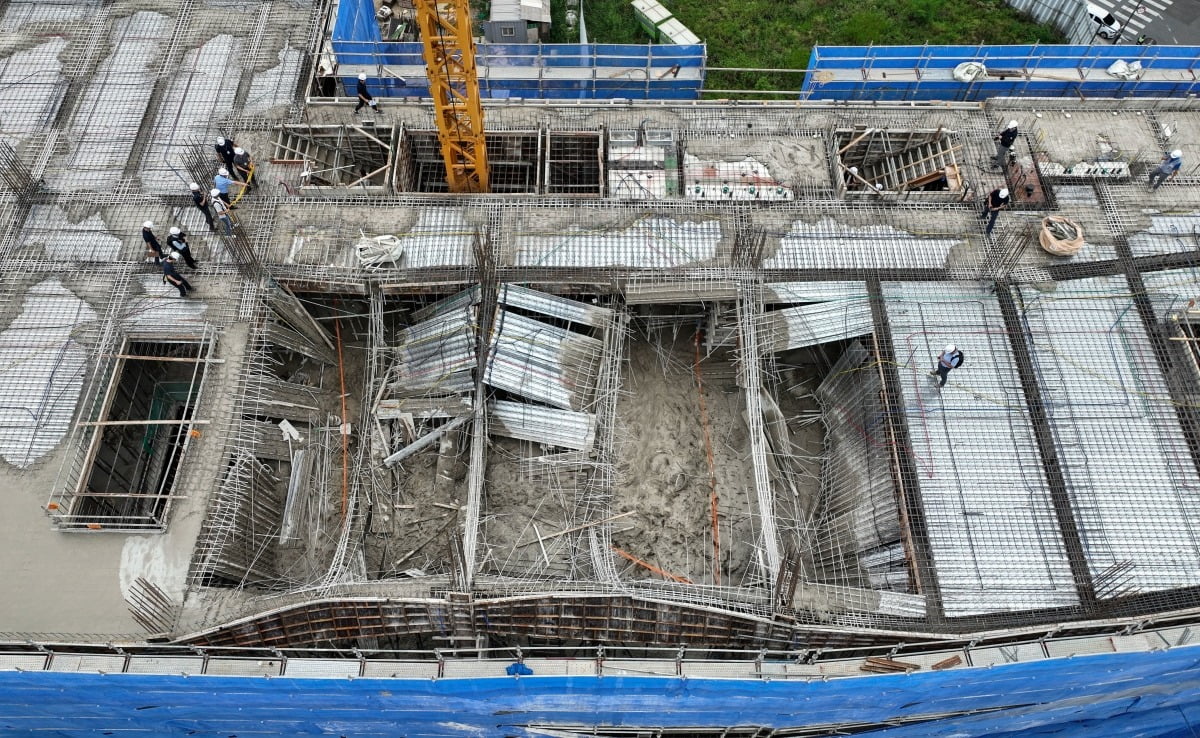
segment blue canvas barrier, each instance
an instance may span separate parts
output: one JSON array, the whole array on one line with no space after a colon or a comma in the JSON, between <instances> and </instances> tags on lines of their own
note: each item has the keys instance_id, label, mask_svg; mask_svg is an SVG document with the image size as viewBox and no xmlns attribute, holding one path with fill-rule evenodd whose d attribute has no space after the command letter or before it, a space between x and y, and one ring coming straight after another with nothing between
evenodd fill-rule
<instances>
[{"instance_id":1,"label":"blue canvas barrier","mask_svg":"<svg viewBox=\"0 0 1200 738\"><path fill-rule=\"evenodd\" d=\"M1200 46L1116 46L1104 44L1091 46L1069 45L1028 45L815 47L801 93L801 99L891 101L924 100L977 101L996 96L1032 96L1137 97L1186 95L1200 91L1194 72L1200 64ZM951 70L965 62L982 62L991 73L987 79L971 82L958 82L950 77ZM1106 75L1105 70L1116 60L1138 61L1144 69L1141 79L1126 81Z\"/></svg>"},{"instance_id":2,"label":"blue canvas barrier","mask_svg":"<svg viewBox=\"0 0 1200 738\"><path fill-rule=\"evenodd\" d=\"M814 680L702 679L609 675L602 677L504 676L508 662L494 662L495 676L466 679L413 679L249 677L69 673L16 671L0 672L0 732L7 735L41 732L70 736L112 733L232 735L531 736L524 726L720 727L807 728L815 735L840 724L884 736L1010 736L1053 735L1057 738L1128 735L1185 736L1200 722L1200 648L1185 647L1156 652L1118 653L939 671Z\"/></svg>"}]
</instances>

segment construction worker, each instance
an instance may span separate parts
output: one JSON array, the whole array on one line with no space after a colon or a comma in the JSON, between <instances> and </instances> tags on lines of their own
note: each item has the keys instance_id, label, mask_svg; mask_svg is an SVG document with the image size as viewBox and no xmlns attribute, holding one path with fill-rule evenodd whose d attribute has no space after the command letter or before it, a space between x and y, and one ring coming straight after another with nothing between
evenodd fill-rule
<instances>
[{"instance_id":1,"label":"construction worker","mask_svg":"<svg viewBox=\"0 0 1200 738\"><path fill-rule=\"evenodd\" d=\"M227 168L233 168L234 149L236 145L233 140L218 136L214 148L219 158Z\"/></svg>"},{"instance_id":2,"label":"construction worker","mask_svg":"<svg viewBox=\"0 0 1200 738\"><path fill-rule=\"evenodd\" d=\"M234 168L231 170L238 181L245 183L248 190L254 187L253 176L253 163L248 153L243 148L235 147L234 164Z\"/></svg>"},{"instance_id":3,"label":"construction worker","mask_svg":"<svg viewBox=\"0 0 1200 738\"><path fill-rule=\"evenodd\" d=\"M236 185L244 190L246 185L231 178L229 169L222 167L214 178L214 189L217 190L219 198L223 200L228 205L232 205L232 200L229 194L230 188Z\"/></svg>"},{"instance_id":4,"label":"construction worker","mask_svg":"<svg viewBox=\"0 0 1200 738\"><path fill-rule=\"evenodd\" d=\"M937 358L935 365L934 370L929 373L931 377L938 377L940 380L938 387L944 387L950 371L961 366L963 359L963 353L953 344L949 344L944 347L943 351Z\"/></svg>"},{"instance_id":5,"label":"construction worker","mask_svg":"<svg viewBox=\"0 0 1200 738\"><path fill-rule=\"evenodd\" d=\"M1005 129L993 137L996 144L996 155L994 160L997 166L1003 168L1007 163L1009 152L1015 141L1018 135L1018 120L1011 120Z\"/></svg>"},{"instance_id":6,"label":"construction worker","mask_svg":"<svg viewBox=\"0 0 1200 738\"><path fill-rule=\"evenodd\" d=\"M1008 188L998 188L989 193L985 200L983 209L980 215L981 218L987 219L986 234L991 236L999 211L1010 204L1010 194Z\"/></svg>"},{"instance_id":7,"label":"construction worker","mask_svg":"<svg viewBox=\"0 0 1200 738\"><path fill-rule=\"evenodd\" d=\"M1149 175L1149 184L1152 191L1157 190L1164 180L1175 178L1178 174L1182 165L1182 152L1180 149L1172 150L1169 154L1164 154L1162 161Z\"/></svg>"},{"instance_id":8,"label":"construction worker","mask_svg":"<svg viewBox=\"0 0 1200 738\"><path fill-rule=\"evenodd\" d=\"M230 207L228 203L220 197L220 191L214 187L209 194L211 203L217 219L221 221L225 227L225 236L232 236L232 221Z\"/></svg>"},{"instance_id":9,"label":"construction worker","mask_svg":"<svg viewBox=\"0 0 1200 738\"><path fill-rule=\"evenodd\" d=\"M164 254L162 247L152 229L154 225L152 221L144 221L141 234L146 246L147 251L146 255L148 260L152 255L156 264L163 258Z\"/></svg>"},{"instance_id":10,"label":"construction worker","mask_svg":"<svg viewBox=\"0 0 1200 738\"><path fill-rule=\"evenodd\" d=\"M174 263L179 257L178 253L173 252L161 261L163 273L163 281L176 287L179 291L180 297L187 298L188 292L194 289L192 285L180 274L176 270Z\"/></svg>"},{"instance_id":11,"label":"construction worker","mask_svg":"<svg viewBox=\"0 0 1200 738\"><path fill-rule=\"evenodd\" d=\"M189 245L186 240L186 235L179 227L171 227L167 239L167 248L171 251L178 257L182 257L187 266L195 271L197 264L194 260L191 254Z\"/></svg>"},{"instance_id":12,"label":"construction worker","mask_svg":"<svg viewBox=\"0 0 1200 738\"><path fill-rule=\"evenodd\" d=\"M359 73L356 89L358 100L358 104L355 109L356 114L365 105L367 105L377 112L379 110L377 102L369 91L366 84L367 76L365 73Z\"/></svg>"},{"instance_id":13,"label":"construction worker","mask_svg":"<svg viewBox=\"0 0 1200 738\"><path fill-rule=\"evenodd\" d=\"M203 191L198 183L192 182L189 186L190 193L195 206L202 214L210 231L215 231L212 213L210 207L210 202L209 195Z\"/></svg>"}]
</instances>

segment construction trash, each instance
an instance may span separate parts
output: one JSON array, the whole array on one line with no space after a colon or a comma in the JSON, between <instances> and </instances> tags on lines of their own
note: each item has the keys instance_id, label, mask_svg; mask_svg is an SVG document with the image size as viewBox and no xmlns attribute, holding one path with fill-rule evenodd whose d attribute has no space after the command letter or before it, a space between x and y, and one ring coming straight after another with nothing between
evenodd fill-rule
<instances>
[{"instance_id":1,"label":"construction trash","mask_svg":"<svg viewBox=\"0 0 1200 738\"><path fill-rule=\"evenodd\" d=\"M1085 244L1082 229L1078 224L1064 217L1056 216L1043 217L1039 240L1041 247L1048 253L1059 256L1069 256L1074 254Z\"/></svg>"},{"instance_id":2,"label":"construction trash","mask_svg":"<svg viewBox=\"0 0 1200 738\"><path fill-rule=\"evenodd\" d=\"M1106 70L1109 75L1120 79L1127 80L1137 79L1142 69L1140 61L1126 62L1122 60L1117 60L1110 65Z\"/></svg>"},{"instance_id":3,"label":"construction trash","mask_svg":"<svg viewBox=\"0 0 1200 738\"><path fill-rule=\"evenodd\" d=\"M988 75L987 70L984 64L977 62L965 62L956 66L952 73L954 79L961 82L972 82L978 80L985 79Z\"/></svg>"}]
</instances>

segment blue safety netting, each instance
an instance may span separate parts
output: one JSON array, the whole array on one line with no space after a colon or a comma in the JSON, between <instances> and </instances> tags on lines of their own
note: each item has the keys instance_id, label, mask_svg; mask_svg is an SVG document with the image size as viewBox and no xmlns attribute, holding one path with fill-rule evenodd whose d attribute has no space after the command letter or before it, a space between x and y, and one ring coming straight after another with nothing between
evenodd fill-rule
<instances>
[{"instance_id":1,"label":"blue safety netting","mask_svg":"<svg viewBox=\"0 0 1200 738\"><path fill-rule=\"evenodd\" d=\"M870 100L891 101L921 100L976 101L996 96L1031 97L1172 97L1200 92L1200 83L1194 73L1200 65L1200 46L1059 45L964 45L960 46L902 46L849 47L815 46L801 94L802 99ZM952 78L952 69L965 62L981 62L990 72L986 79L962 83ZM1140 79L1123 80L1107 75L1104 71L1115 61L1139 62L1146 71Z\"/></svg>"},{"instance_id":2,"label":"blue safety netting","mask_svg":"<svg viewBox=\"0 0 1200 738\"><path fill-rule=\"evenodd\" d=\"M705 45L529 44L479 44L475 53L483 98L628 99L697 99L704 85ZM347 90L353 90L356 82L347 66L368 73L368 87L375 96L429 96L421 43L379 41L377 25L374 39L364 41L350 36L338 37L336 24L333 45ZM355 33L363 33L347 19L346 27ZM337 21L342 22L342 8Z\"/></svg>"},{"instance_id":3,"label":"blue safety netting","mask_svg":"<svg viewBox=\"0 0 1200 738\"><path fill-rule=\"evenodd\" d=\"M381 42L380 28L375 17L375 6L373 0L339 0L337 13L331 35L333 48L338 60L339 64L373 64L373 57L369 52L372 45Z\"/></svg>"},{"instance_id":4,"label":"blue safety netting","mask_svg":"<svg viewBox=\"0 0 1200 738\"><path fill-rule=\"evenodd\" d=\"M856 735L919 736L1054 736L1066 738L1102 735L1184 736L1200 722L1200 647L1184 647L1161 652L1117 653L954 670L820 680L696 679L621 676L587 677L536 676L503 676L508 663L495 662L496 676L467 679L325 679L35 672L0 672L0 734L98 735L107 733L230 735L533 736L535 726L620 726L625 728L754 726L768 729L791 728L815 735L851 727Z\"/></svg>"}]
</instances>

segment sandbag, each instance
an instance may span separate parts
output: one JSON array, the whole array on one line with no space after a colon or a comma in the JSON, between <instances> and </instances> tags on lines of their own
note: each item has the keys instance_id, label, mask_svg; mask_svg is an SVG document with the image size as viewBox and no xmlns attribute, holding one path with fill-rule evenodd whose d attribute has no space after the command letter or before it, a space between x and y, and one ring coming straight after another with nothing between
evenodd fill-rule
<instances>
[{"instance_id":1,"label":"sandbag","mask_svg":"<svg viewBox=\"0 0 1200 738\"><path fill-rule=\"evenodd\" d=\"M1059 216L1047 216L1043 218L1039 238L1040 246L1048 253L1059 256L1069 256L1075 254L1084 244L1084 237L1081 226L1067 218Z\"/></svg>"}]
</instances>

